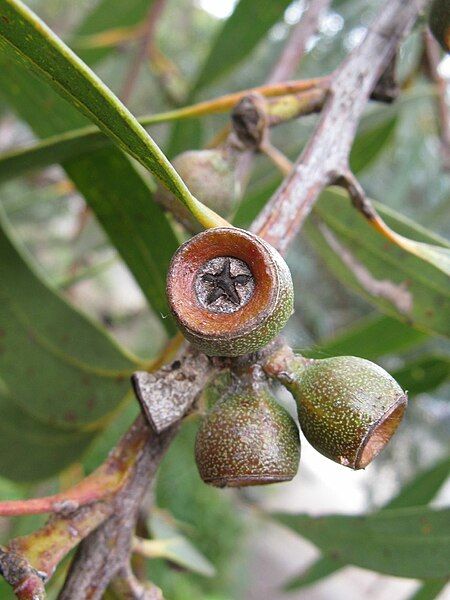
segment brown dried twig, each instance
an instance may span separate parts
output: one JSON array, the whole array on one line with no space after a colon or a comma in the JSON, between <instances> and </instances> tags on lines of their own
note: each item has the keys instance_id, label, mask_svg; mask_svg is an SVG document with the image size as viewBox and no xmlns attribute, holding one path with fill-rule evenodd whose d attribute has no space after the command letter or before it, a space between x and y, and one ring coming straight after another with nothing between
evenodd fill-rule
<instances>
[{"instance_id":1,"label":"brown dried twig","mask_svg":"<svg viewBox=\"0 0 450 600\"><path fill-rule=\"evenodd\" d=\"M100 598L114 576L128 564L133 536L140 506L147 489L170 443L176 434L184 416L197 397L199 390L199 381L203 381L207 368L204 355L194 351L190 351L179 358L180 365L174 370L183 375L185 401L181 408L177 402L172 403L172 413L167 403L167 399L178 398L179 386L172 376L173 369L165 368L156 373L152 384L145 395L146 401L157 407L161 405L166 407L166 416L173 424L158 434L151 429L143 416L139 417L133 427L137 434L147 437L145 444L136 456L132 473L123 487L115 497L113 502L114 510L111 516L95 531L88 536L80 545L58 600L96 600Z\"/></svg>"}]
</instances>

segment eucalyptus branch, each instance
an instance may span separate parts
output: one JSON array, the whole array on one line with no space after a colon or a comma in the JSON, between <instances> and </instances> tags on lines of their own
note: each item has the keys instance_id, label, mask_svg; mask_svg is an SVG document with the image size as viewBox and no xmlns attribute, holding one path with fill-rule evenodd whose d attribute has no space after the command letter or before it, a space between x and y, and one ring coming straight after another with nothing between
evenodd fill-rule
<instances>
[{"instance_id":1,"label":"eucalyptus branch","mask_svg":"<svg viewBox=\"0 0 450 600\"><path fill-rule=\"evenodd\" d=\"M361 43L347 58L333 75L330 84L330 93L325 103L320 120L311 139L295 164L291 173L284 181L253 224L251 228L284 254L311 210L321 191L343 173L348 172L348 158L360 118L375 86L393 58L402 39L410 30L420 11L427 4L427 0L415 0L407 3L402 0L388 0L380 10L379 14Z\"/></svg>"},{"instance_id":2,"label":"eucalyptus branch","mask_svg":"<svg viewBox=\"0 0 450 600\"><path fill-rule=\"evenodd\" d=\"M289 78L292 76L305 52L309 40L317 31L319 26L321 17L325 14L331 4L331 0L314 0L309 3L301 19L294 27L288 40L283 49L281 54L266 81L268 83L278 82Z\"/></svg>"}]
</instances>

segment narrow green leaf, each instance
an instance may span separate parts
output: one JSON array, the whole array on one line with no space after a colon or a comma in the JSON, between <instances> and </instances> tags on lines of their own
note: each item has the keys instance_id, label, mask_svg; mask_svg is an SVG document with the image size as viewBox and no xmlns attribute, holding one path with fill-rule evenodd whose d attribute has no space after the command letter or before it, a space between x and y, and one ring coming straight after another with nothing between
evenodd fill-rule
<instances>
[{"instance_id":1,"label":"narrow green leaf","mask_svg":"<svg viewBox=\"0 0 450 600\"><path fill-rule=\"evenodd\" d=\"M320 220L308 219L305 230L309 239L334 275L346 285L362 295L385 313L398 318L423 331L450 336L450 279L441 270L402 250L375 231L341 194L329 191L324 193L316 206L314 213ZM376 203L377 210L393 230L422 242L450 247L446 242L393 211Z\"/></svg>"},{"instance_id":2,"label":"narrow green leaf","mask_svg":"<svg viewBox=\"0 0 450 600\"><path fill-rule=\"evenodd\" d=\"M63 431L48 424L41 423L19 407L11 397L0 394L0 475L17 482L30 482L48 478L55 475L78 459L87 448L94 438L94 433L73 432ZM42 390L36 388L36 394L42 394Z\"/></svg>"},{"instance_id":3,"label":"narrow green leaf","mask_svg":"<svg viewBox=\"0 0 450 600\"><path fill-rule=\"evenodd\" d=\"M70 430L77 430L86 426L99 427L101 421L117 407L129 389L129 377L138 362L126 355L103 331L65 302L65 300L47 286L30 264L30 260L12 239L5 217L0 217L0 300L2 308L0 312L0 375L6 387L7 397L25 412L46 424Z\"/></svg>"},{"instance_id":4,"label":"narrow green leaf","mask_svg":"<svg viewBox=\"0 0 450 600\"><path fill-rule=\"evenodd\" d=\"M83 195L138 283L150 305L156 312L169 334L176 332L172 317L166 318L169 313L165 293L165 278L169 262L178 242L166 218L154 201L152 192L126 156L117 148L109 147L82 155L75 159L63 163L67 173ZM17 62L11 50L0 56L0 91L23 119L27 121L38 135L44 137L55 132L62 131L86 122L84 118L45 83L30 75L26 69Z\"/></svg>"},{"instance_id":5,"label":"narrow green leaf","mask_svg":"<svg viewBox=\"0 0 450 600\"><path fill-rule=\"evenodd\" d=\"M408 390L409 395L416 394L425 393L437 388L450 378L450 358L445 356L426 355L408 363L401 368L393 372L392 375L400 384L403 388Z\"/></svg>"},{"instance_id":6,"label":"narrow green leaf","mask_svg":"<svg viewBox=\"0 0 450 600\"><path fill-rule=\"evenodd\" d=\"M330 356L351 355L373 360L385 355L404 351L421 343L428 339L427 334L416 330L412 327L393 318L383 315L375 314L361 319L348 328L330 338L318 343L316 347L303 353L308 356L319 358Z\"/></svg>"},{"instance_id":7,"label":"narrow green leaf","mask_svg":"<svg viewBox=\"0 0 450 600\"><path fill-rule=\"evenodd\" d=\"M450 475L450 458L446 458L426 470L421 472L410 482L405 485L396 496L387 503L385 508L394 509L405 508L415 506L422 506L428 504L435 496Z\"/></svg>"},{"instance_id":8,"label":"narrow green leaf","mask_svg":"<svg viewBox=\"0 0 450 600\"><path fill-rule=\"evenodd\" d=\"M356 138L350 154L350 165L353 172L358 173L372 164L379 156L393 136L397 123L397 117L395 116L376 124L372 128L367 128L359 133Z\"/></svg>"},{"instance_id":9,"label":"narrow green leaf","mask_svg":"<svg viewBox=\"0 0 450 600\"><path fill-rule=\"evenodd\" d=\"M410 596L408 600L433 600L439 596L440 594L448 584L448 578L443 580L431 580L424 582L422 586L411 596ZM441 598L444 600L444 597Z\"/></svg>"},{"instance_id":10,"label":"narrow green leaf","mask_svg":"<svg viewBox=\"0 0 450 600\"><path fill-rule=\"evenodd\" d=\"M416 578L435 578L448 577L450 573L450 527L450 508L435 510L424 507L383 510L370 516L347 516L335 515L315 518L307 515L276 515L278 520L318 546L325 555L350 564L394 576Z\"/></svg>"},{"instance_id":11,"label":"narrow green leaf","mask_svg":"<svg viewBox=\"0 0 450 600\"><path fill-rule=\"evenodd\" d=\"M450 459L444 459L426 470L421 472L410 482L403 487L398 494L385 505L385 509L395 509L426 505L432 500L450 475ZM339 570L345 565L331 557L321 556L304 573L291 579L283 588L290 591L313 584Z\"/></svg>"},{"instance_id":12,"label":"narrow green leaf","mask_svg":"<svg viewBox=\"0 0 450 600\"><path fill-rule=\"evenodd\" d=\"M283 18L284 11L292 0L240 0L231 16L227 20L216 36L206 60L200 70L193 88L192 96L200 90L228 72L248 56L275 23Z\"/></svg>"},{"instance_id":13,"label":"narrow green leaf","mask_svg":"<svg viewBox=\"0 0 450 600\"><path fill-rule=\"evenodd\" d=\"M162 210L153 200L151 192L128 159L114 150L106 148L65 165L67 172L94 211L96 216L124 261L128 266L148 301L157 313L169 334L173 335L177 330L168 307L166 297L166 275L169 263L179 244Z\"/></svg>"},{"instance_id":14,"label":"narrow green leaf","mask_svg":"<svg viewBox=\"0 0 450 600\"><path fill-rule=\"evenodd\" d=\"M130 28L139 24L144 18L153 2L153 0L127 0L127 3L120 0L101 0L85 17L81 22L72 36L70 45L85 62L91 65L103 59L110 53L113 48L109 47L89 47L88 42L92 36L112 30Z\"/></svg>"},{"instance_id":15,"label":"narrow green leaf","mask_svg":"<svg viewBox=\"0 0 450 600\"><path fill-rule=\"evenodd\" d=\"M76 108L83 113L111 138L122 149L127 152L157 176L192 213L205 227L226 224L222 219L192 196L179 176L152 138L127 109L109 89L37 16L18 0L0 0L0 48L11 47L30 69L49 83Z\"/></svg>"}]
</instances>

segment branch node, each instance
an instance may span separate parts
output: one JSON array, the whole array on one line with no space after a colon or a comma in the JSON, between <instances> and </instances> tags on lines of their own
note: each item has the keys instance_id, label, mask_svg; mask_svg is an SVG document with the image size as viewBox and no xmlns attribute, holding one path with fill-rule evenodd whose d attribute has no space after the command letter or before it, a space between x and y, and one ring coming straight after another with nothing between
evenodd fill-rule
<instances>
[{"instance_id":1,"label":"branch node","mask_svg":"<svg viewBox=\"0 0 450 600\"><path fill-rule=\"evenodd\" d=\"M398 51L397 51L376 84L371 95L371 99L379 102L383 102L389 104L393 103L398 97L400 93L400 87L397 78L397 69Z\"/></svg>"},{"instance_id":2,"label":"branch node","mask_svg":"<svg viewBox=\"0 0 450 600\"><path fill-rule=\"evenodd\" d=\"M205 385L213 369L211 363L207 357L191 348L189 348L184 355L170 364L163 367L156 373L136 372L132 377L133 388L142 410L152 428L158 435L185 416L190 409L195 398Z\"/></svg>"},{"instance_id":3,"label":"branch node","mask_svg":"<svg viewBox=\"0 0 450 600\"><path fill-rule=\"evenodd\" d=\"M370 221L374 221L377 216L376 212L370 201L367 197L363 188L356 177L350 170L346 170L335 178L333 183L347 190L353 205L356 209L364 215L364 217Z\"/></svg>"}]
</instances>

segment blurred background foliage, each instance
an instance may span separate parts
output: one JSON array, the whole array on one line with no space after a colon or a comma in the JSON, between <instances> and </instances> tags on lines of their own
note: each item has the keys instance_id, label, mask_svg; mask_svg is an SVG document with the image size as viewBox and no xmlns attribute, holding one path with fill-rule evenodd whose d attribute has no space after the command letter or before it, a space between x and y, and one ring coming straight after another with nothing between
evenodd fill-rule
<instances>
[{"instance_id":1,"label":"blurred background foliage","mask_svg":"<svg viewBox=\"0 0 450 600\"><path fill-rule=\"evenodd\" d=\"M450 386L450 288L447 278L434 267L390 248L344 202L326 194L287 255L296 288L296 310L285 333L292 346L317 357L349 353L378 361L409 390L411 399L405 421L392 443L367 472L350 473L311 451L304 439L301 469L294 483L246 491L218 491L201 484L192 456L197 419L187 422L166 457L153 493L160 512L159 524L148 525L156 538L179 536L184 542L147 562L149 577L162 587L168 600L275 599L285 597L280 588L290 580L289 598L435 598L444 589L443 579L422 584L345 566L346 561L320 560L314 546L262 517L258 508L312 513L354 513L376 509L396 496L400 506L448 505L450 489L444 485L449 472ZM32 171L1 183L0 306L0 347L7 346L0 363L0 499L47 494L70 485L99 464L138 411L126 383L135 366L157 355L173 331L155 280L183 235L152 203L155 182L116 150L103 149L41 170ZM263 83L307 3L302 0L269 2L263 18L256 19L243 0L167 0L156 27L156 50L144 64L126 102L135 116L154 113ZM371 103L361 123L350 161L368 194L380 203L383 215L396 230L413 238L447 245L450 234L450 174L442 169L435 89L422 70L423 46L419 26L402 47L399 69L404 91L393 106ZM121 96L138 46L133 31L145 18L151 0L77 0L32 0L27 3L90 65L114 92ZM10 62L5 52L0 61L0 152L84 125L88 122L44 85ZM360 41L381 2L364 0L334 0L297 71L299 79L330 73ZM411 323L402 323L394 307L361 289L331 250L313 220L318 218L379 277L407 283L420 297ZM170 159L183 150L204 147L227 122L227 115L155 125L149 131ZM279 184L281 178L265 157L258 157L235 222L245 228ZM293 159L300 153L318 118L311 116L279 127L273 132L272 143ZM0 519L1 541L32 531L43 518ZM155 251L149 261L126 250L128 240L136 236L151 243ZM104 209L102 198L110 194L116 207L131 211L127 230ZM450 79L449 56L440 63L441 76ZM52 598L64 574L65 562L50 589ZM136 201L146 208L151 218L142 224ZM109 235L87 211L84 195ZM0 583L0 598L10 598L10 592Z\"/></svg>"}]
</instances>

